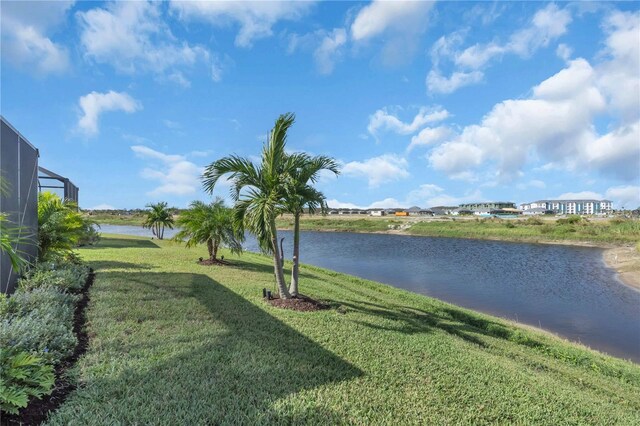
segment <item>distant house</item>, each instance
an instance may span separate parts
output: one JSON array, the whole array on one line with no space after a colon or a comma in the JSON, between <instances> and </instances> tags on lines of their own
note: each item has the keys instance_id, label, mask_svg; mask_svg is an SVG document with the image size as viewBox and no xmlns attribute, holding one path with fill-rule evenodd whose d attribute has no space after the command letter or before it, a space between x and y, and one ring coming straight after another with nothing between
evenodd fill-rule
<instances>
[{"instance_id":1,"label":"distant house","mask_svg":"<svg viewBox=\"0 0 640 426\"><path fill-rule=\"evenodd\" d=\"M435 206L428 209L435 215L450 215L455 210L457 210L457 207L453 206Z\"/></svg>"},{"instance_id":2,"label":"distant house","mask_svg":"<svg viewBox=\"0 0 640 426\"><path fill-rule=\"evenodd\" d=\"M395 216L400 217L405 217L410 215L408 211L396 211L395 214Z\"/></svg>"},{"instance_id":3,"label":"distant house","mask_svg":"<svg viewBox=\"0 0 640 426\"><path fill-rule=\"evenodd\" d=\"M380 217L381 216L385 216L386 214L386 212L382 209L371 209L368 213L372 216Z\"/></svg>"},{"instance_id":4,"label":"distant house","mask_svg":"<svg viewBox=\"0 0 640 426\"><path fill-rule=\"evenodd\" d=\"M554 210L549 210L543 207L535 207L537 208L533 208L522 211L523 216L524 215L539 215L554 214Z\"/></svg>"},{"instance_id":5,"label":"distant house","mask_svg":"<svg viewBox=\"0 0 640 426\"><path fill-rule=\"evenodd\" d=\"M458 209L469 210L473 212L484 211L498 210L508 208L516 209L516 204L512 202L494 201L496 202L487 202L469 203L461 204Z\"/></svg>"}]
</instances>

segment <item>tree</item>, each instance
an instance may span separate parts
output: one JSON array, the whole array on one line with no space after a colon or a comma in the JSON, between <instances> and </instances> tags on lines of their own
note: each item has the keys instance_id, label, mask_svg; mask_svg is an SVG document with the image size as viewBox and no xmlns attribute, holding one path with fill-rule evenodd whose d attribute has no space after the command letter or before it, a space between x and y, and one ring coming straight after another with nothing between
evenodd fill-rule
<instances>
[{"instance_id":1,"label":"tree","mask_svg":"<svg viewBox=\"0 0 640 426\"><path fill-rule=\"evenodd\" d=\"M150 203L146 207L150 209L146 213L146 218L142 227L151 229L154 236L161 240L163 240L165 228L173 229L174 221L173 217L167 206L167 202Z\"/></svg>"},{"instance_id":2,"label":"tree","mask_svg":"<svg viewBox=\"0 0 640 426\"><path fill-rule=\"evenodd\" d=\"M286 165L290 165L285 151L287 132L295 120L295 116L290 112L279 117L270 133L268 141L264 144L260 164L254 164L250 159L232 155L218 160L206 167L203 177L203 184L206 191L211 194L216 184L222 176L228 175L232 185L231 195L234 201L234 220L239 229L245 228L255 236L262 250L273 256L274 272L280 297L286 299L291 297L286 286L278 241L275 218L285 210L285 179L287 175Z\"/></svg>"},{"instance_id":3,"label":"tree","mask_svg":"<svg viewBox=\"0 0 640 426\"><path fill-rule=\"evenodd\" d=\"M286 193L286 206L289 213L293 214L294 218L293 264L291 281L289 291L292 296L298 296L298 290L300 239L300 218L306 206L310 214L314 214L319 210L324 214L327 209L325 195L311 186L316 182L322 170L328 170L336 175L340 174L338 164L333 158L325 156L312 156L302 153L289 155L288 161L290 165L286 168L288 172L285 189Z\"/></svg>"},{"instance_id":4,"label":"tree","mask_svg":"<svg viewBox=\"0 0 640 426\"><path fill-rule=\"evenodd\" d=\"M44 259L55 253L67 253L71 251L85 234L87 228L94 224L90 220L83 218L79 212L76 204L67 200L63 200L55 194L48 192L41 192L38 197L38 239L39 259Z\"/></svg>"},{"instance_id":5,"label":"tree","mask_svg":"<svg viewBox=\"0 0 640 426\"><path fill-rule=\"evenodd\" d=\"M182 212L176 222L181 229L174 239L178 241L186 241L186 247L192 247L198 244L206 244L209 255L209 260L216 263L221 263L217 258L217 253L220 246L225 245L234 253L241 253L244 235L234 224L233 211L224 205L223 199L218 198L208 205L200 201L191 202L189 209Z\"/></svg>"}]
</instances>

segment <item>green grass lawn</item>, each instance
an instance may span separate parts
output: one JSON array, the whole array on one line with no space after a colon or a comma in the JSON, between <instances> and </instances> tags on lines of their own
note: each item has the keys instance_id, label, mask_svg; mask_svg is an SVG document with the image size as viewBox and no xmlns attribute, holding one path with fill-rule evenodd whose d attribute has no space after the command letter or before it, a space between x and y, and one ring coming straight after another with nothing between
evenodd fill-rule
<instances>
[{"instance_id":1,"label":"green grass lawn","mask_svg":"<svg viewBox=\"0 0 640 426\"><path fill-rule=\"evenodd\" d=\"M331 310L303 313L273 308L261 299L261 288L274 288L270 259L248 252L238 258L224 253L235 265L231 267L204 267L193 262L205 249L185 249L172 242L109 235L98 246L81 250L82 255L97 272L88 312L90 347L71 373L80 386L49 420L48 424L160 424L183 425L218 424L487 424L640 424L640 365L608 357L548 335L392 287L305 265L301 271L301 291L331 304Z\"/></svg>"}]
</instances>

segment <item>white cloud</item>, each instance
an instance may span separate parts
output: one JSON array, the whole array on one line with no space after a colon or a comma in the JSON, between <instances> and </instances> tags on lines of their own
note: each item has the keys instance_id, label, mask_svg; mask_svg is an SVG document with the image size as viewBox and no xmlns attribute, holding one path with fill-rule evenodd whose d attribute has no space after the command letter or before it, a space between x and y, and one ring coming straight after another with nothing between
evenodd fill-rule
<instances>
[{"instance_id":1,"label":"white cloud","mask_svg":"<svg viewBox=\"0 0 640 426\"><path fill-rule=\"evenodd\" d=\"M410 191L404 199L400 200L391 197L376 201L366 205L358 205L348 202L342 202L336 199L331 199L327 201L330 208L358 208L362 209L385 208L406 208L416 205L419 207L426 208L437 206L456 206L462 203L469 202L478 202L486 200L478 190L469 191L461 196L454 196L443 193L445 190L439 186L434 184L424 184L415 189Z\"/></svg>"},{"instance_id":2,"label":"white cloud","mask_svg":"<svg viewBox=\"0 0 640 426\"><path fill-rule=\"evenodd\" d=\"M533 179L526 183L521 183L517 185L516 184L517 189L522 190L524 190L528 188L533 188L542 189L546 188L546 185L544 181Z\"/></svg>"},{"instance_id":3,"label":"white cloud","mask_svg":"<svg viewBox=\"0 0 640 426\"><path fill-rule=\"evenodd\" d=\"M570 58L573 53L573 49L567 45L563 43L559 44L556 50L556 55L562 59L568 62Z\"/></svg>"},{"instance_id":4,"label":"white cloud","mask_svg":"<svg viewBox=\"0 0 640 426\"><path fill-rule=\"evenodd\" d=\"M428 74L426 79L428 91L432 93L451 93L462 87L478 83L482 80L484 75L482 71L494 58L498 58L508 54L512 54L525 58L530 56L541 48L548 46L550 42L565 34L572 19L568 9L560 9L554 4L549 4L535 13L528 26L513 33L506 42L502 43L495 41L489 43L472 45L463 50L459 50L466 32L459 31L447 36L443 36L432 46L431 53L433 67ZM456 67L449 77L444 76L440 70L440 65L444 59L451 60ZM560 49L562 55L568 55L567 49Z\"/></svg>"},{"instance_id":5,"label":"white cloud","mask_svg":"<svg viewBox=\"0 0 640 426\"><path fill-rule=\"evenodd\" d=\"M376 38L382 45L380 58L385 65L394 66L404 63L417 52L422 39L421 34L425 32L429 23L429 14L434 2L418 1L393 1L375 0L360 9L350 28L351 39L357 47L363 46Z\"/></svg>"},{"instance_id":6,"label":"white cloud","mask_svg":"<svg viewBox=\"0 0 640 426\"><path fill-rule=\"evenodd\" d=\"M452 130L446 126L441 126L433 128L428 127L421 130L418 134L413 136L410 144L407 149L407 152L410 152L416 147L435 144L443 140L452 134Z\"/></svg>"},{"instance_id":7,"label":"white cloud","mask_svg":"<svg viewBox=\"0 0 640 426\"><path fill-rule=\"evenodd\" d=\"M98 205L97 205L88 209L89 210L117 210L117 208L109 204L100 204Z\"/></svg>"},{"instance_id":8,"label":"white cloud","mask_svg":"<svg viewBox=\"0 0 640 426\"><path fill-rule=\"evenodd\" d=\"M277 1L236 2L232 1L174 1L170 3L172 10L176 12L181 19L188 20L192 19L206 21L216 26L226 26L232 23L240 25L240 29L235 40L236 45L242 47L250 47L255 40L273 35L272 27L280 20L296 20L302 17L311 7L313 3L309 1L293 1L289 2Z\"/></svg>"},{"instance_id":9,"label":"white cloud","mask_svg":"<svg viewBox=\"0 0 640 426\"><path fill-rule=\"evenodd\" d=\"M463 72L459 71L454 72L448 77L443 76L437 69L433 69L427 74L426 84L429 93L434 93L447 94L455 91L462 87L478 83L483 80L484 74L480 71Z\"/></svg>"},{"instance_id":10,"label":"white cloud","mask_svg":"<svg viewBox=\"0 0 640 426\"><path fill-rule=\"evenodd\" d=\"M626 180L637 179L640 174L640 93L640 76L637 71L640 67L640 38L629 36L630 32L640 33L640 13L621 14L616 12L604 19L607 37L604 50L597 57L601 61L593 65L581 57L568 62L566 67L533 88L528 98L506 100L495 105L479 124L468 125L455 137L433 150L429 156L432 166L453 176L473 177L479 166L493 164L501 181L520 176L523 168L528 162L541 161L545 164L541 170L592 171ZM606 133L599 135L596 119L607 118L610 126Z\"/></svg>"},{"instance_id":11,"label":"white cloud","mask_svg":"<svg viewBox=\"0 0 640 426\"><path fill-rule=\"evenodd\" d=\"M114 111L123 111L128 113L132 113L142 109L141 104L125 92L120 92L110 91L106 93L93 92L79 98L79 105L82 111L82 114L77 125L78 129L87 135L96 135L98 132L98 121L100 116L103 112Z\"/></svg>"},{"instance_id":12,"label":"white cloud","mask_svg":"<svg viewBox=\"0 0 640 426\"><path fill-rule=\"evenodd\" d=\"M77 14L81 32L80 41L85 57L99 63L111 64L118 72L130 74L138 72L148 72L156 75L161 80L172 81L184 87L189 87L190 83L179 68L190 67L200 61L206 64L212 64L211 53L205 48L178 41L164 21L162 15L162 4L158 2L135 1L108 3L105 8L97 7ZM219 74L213 73L212 80L219 81Z\"/></svg>"},{"instance_id":13,"label":"white cloud","mask_svg":"<svg viewBox=\"0 0 640 426\"><path fill-rule=\"evenodd\" d=\"M385 1L375 0L361 9L357 15L351 27L351 36L356 41L361 41L381 35L387 31L391 30L397 32L422 32L426 27L427 22L426 18L427 14L433 5L433 2L415 1Z\"/></svg>"},{"instance_id":14,"label":"white cloud","mask_svg":"<svg viewBox=\"0 0 640 426\"><path fill-rule=\"evenodd\" d=\"M362 162L354 161L345 164L342 169L342 175L367 179L369 187L374 188L386 183L395 181L409 177L408 166L408 162L403 158L393 154L387 154L368 159Z\"/></svg>"},{"instance_id":15,"label":"white cloud","mask_svg":"<svg viewBox=\"0 0 640 426\"><path fill-rule=\"evenodd\" d=\"M346 31L342 28L337 28L323 38L320 44L314 52L314 59L318 67L320 73L325 74L330 74L333 70L335 66L335 63L339 58L341 54L341 49L345 44L347 40Z\"/></svg>"},{"instance_id":16,"label":"white cloud","mask_svg":"<svg viewBox=\"0 0 640 426\"><path fill-rule=\"evenodd\" d=\"M158 182L159 186L146 194L152 197L157 197L165 195L177 195L181 196L194 194L200 186L200 177L203 171L203 168L187 160L185 156L181 155L171 155L162 153L145 146L135 145L130 147L137 157L147 161L150 164L142 170L140 174L144 179Z\"/></svg>"},{"instance_id":17,"label":"white cloud","mask_svg":"<svg viewBox=\"0 0 640 426\"><path fill-rule=\"evenodd\" d=\"M608 188L605 194L606 198L611 200L617 208L634 209L640 207L640 186L626 185L628 186L620 186Z\"/></svg>"},{"instance_id":18,"label":"white cloud","mask_svg":"<svg viewBox=\"0 0 640 426\"><path fill-rule=\"evenodd\" d=\"M601 199L603 198L602 194L592 191L583 191L579 192L570 192L564 193L559 195L556 199L565 199L569 200L586 199Z\"/></svg>"},{"instance_id":19,"label":"white cloud","mask_svg":"<svg viewBox=\"0 0 640 426\"><path fill-rule=\"evenodd\" d=\"M406 123L402 121L388 108L382 108L370 116L367 129L369 133L375 137L380 130L392 131L399 134L406 135L415 133L427 124L442 121L449 117L449 112L441 107L436 107L430 108L421 106L418 112L411 122Z\"/></svg>"},{"instance_id":20,"label":"white cloud","mask_svg":"<svg viewBox=\"0 0 640 426\"><path fill-rule=\"evenodd\" d=\"M61 73L67 70L69 66L69 57L68 50L62 45L51 40L48 35L65 20L68 11L73 5L74 1L40 2L24 2L12 1L2 3L1 23L0 27L1 33L2 56L14 65L33 73L41 75L52 73Z\"/></svg>"}]
</instances>

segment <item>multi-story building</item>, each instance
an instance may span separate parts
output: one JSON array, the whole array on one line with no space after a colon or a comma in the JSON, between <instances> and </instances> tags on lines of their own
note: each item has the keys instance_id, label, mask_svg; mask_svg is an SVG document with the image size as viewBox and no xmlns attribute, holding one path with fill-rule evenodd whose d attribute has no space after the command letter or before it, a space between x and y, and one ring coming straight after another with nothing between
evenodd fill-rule
<instances>
[{"instance_id":1,"label":"multi-story building","mask_svg":"<svg viewBox=\"0 0 640 426\"><path fill-rule=\"evenodd\" d=\"M491 202L473 203L461 204L459 207L460 210L468 210L474 212L488 212L493 210L510 209L516 209L516 204L512 202L503 202L499 201L497 202Z\"/></svg>"},{"instance_id":2,"label":"multi-story building","mask_svg":"<svg viewBox=\"0 0 640 426\"><path fill-rule=\"evenodd\" d=\"M608 200L602 200L585 199L581 200L540 200L529 203L521 204L521 210L525 211L533 209L543 209L549 211L553 211L557 213L564 214L591 215L609 213L612 209L612 201Z\"/></svg>"}]
</instances>

